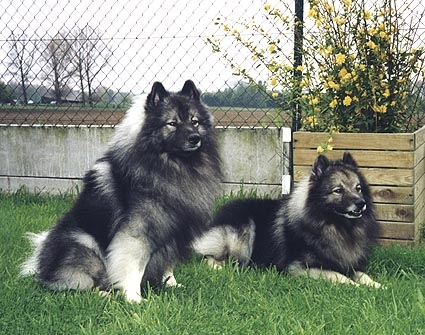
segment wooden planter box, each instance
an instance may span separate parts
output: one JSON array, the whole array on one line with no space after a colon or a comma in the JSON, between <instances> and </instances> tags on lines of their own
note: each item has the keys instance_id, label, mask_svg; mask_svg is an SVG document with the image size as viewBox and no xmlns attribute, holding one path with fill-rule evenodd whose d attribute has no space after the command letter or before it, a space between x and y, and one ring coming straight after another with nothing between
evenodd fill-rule
<instances>
[{"instance_id":1,"label":"wooden planter box","mask_svg":"<svg viewBox=\"0 0 425 335\"><path fill-rule=\"evenodd\" d=\"M349 151L353 156L370 184L376 209L376 214L381 226L380 243L385 244L394 243L411 246L417 244L420 239L420 231L425 222L425 126L415 132L404 134L346 133L333 134L333 150L325 153L330 159L341 158L344 151ZM317 146L327 141L328 135L324 133L294 132L293 139L294 180L297 181L310 171L312 163L317 155Z\"/></svg>"}]
</instances>

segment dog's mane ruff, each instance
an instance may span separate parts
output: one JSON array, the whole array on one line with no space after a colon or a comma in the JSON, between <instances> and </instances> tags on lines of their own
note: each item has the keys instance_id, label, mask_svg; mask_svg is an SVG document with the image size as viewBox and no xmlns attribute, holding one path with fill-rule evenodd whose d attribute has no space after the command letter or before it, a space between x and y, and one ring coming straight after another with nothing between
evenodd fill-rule
<instances>
[{"instance_id":1,"label":"dog's mane ruff","mask_svg":"<svg viewBox=\"0 0 425 335\"><path fill-rule=\"evenodd\" d=\"M288 201L292 204L286 207L287 214L290 222L297 221L298 218L303 217L305 213L307 200L309 192L310 187L309 186L310 180L310 176L303 178L295 188Z\"/></svg>"},{"instance_id":2,"label":"dog's mane ruff","mask_svg":"<svg viewBox=\"0 0 425 335\"><path fill-rule=\"evenodd\" d=\"M117 152L120 152L121 150L126 151L135 143L137 137L141 130L144 123L145 117L145 104L141 97L137 97L134 101L130 109L128 109L123 119L117 127L110 143L108 147L116 149Z\"/></svg>"}]
</instances>

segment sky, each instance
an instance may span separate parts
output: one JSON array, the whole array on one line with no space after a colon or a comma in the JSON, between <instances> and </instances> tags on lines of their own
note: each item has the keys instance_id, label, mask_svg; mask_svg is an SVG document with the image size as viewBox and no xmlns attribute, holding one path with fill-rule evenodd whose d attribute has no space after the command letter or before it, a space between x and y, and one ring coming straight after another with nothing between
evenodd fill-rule
<instances>
[{"instance_id":1,"label":"sky","mask_svg":"<svg viewBox=\"0 0 425 335\"><path fill-rule=\"evenodd\" d=\"M170 1L164 0L95 0L91 1L27 0L0 0L0 11L1 15L0 26L0 80L6 81L1 77L5 72L7 52L10 48L7 39L12 31L25 31L26 36L36 40L48 38L60 31L81 28L88 24L99 32L107 42L112 54L109 64L97 78L104 85L120 91L130 91L135 94L148 92L154 81L161 81L167 89L176 90L180 89L186 79L192 79L202 91L216 91L241 78L232 75L232 69L205 42L208 37L222 37L223 29L214 24L217 16L233 22L242 18L261 17L265 4L278 4L277 0L268 1L254 0L205 0L207 1L181 0ZM229 41L229 48L237 48Z\"/></svg>"},{"instance_id":2,"label":"sky","mask_svg":"<svg viewBox=\"0 0 425 335\"><path fill-rule=\"evenodd\" d=\"M267 80L267 74L256 69L249 53L231 38L224 38L223 28L214 23L219 16L223 22L235 22L254 19L266 27L264 5L268 5L281 7L286 3L290 8L295 5L293 0L167 0L74 0L70 1L54 0L0 0L0 81L7 82L11 77L5 77L7 62L7 54L10 48L8 38L12 32L25 31L26 36L34 40L48 39L60 31L71 31L89 25L100 33L107 44L112 56L108 64L97 78L98 83L115 90L137 94L148 93L154 81L161 81L168 90L179 90L186 79L192 79L202 91L215 91L232 85L242 78L235 76L231 68L223 59L221 53L213 53L211 46L205 42L209 37L222 39L225 50L249 67L258 80ZM425 9L420 0L394 0L418 13ZM288 37L288 57L291 57L292 47ZM37 66L43 66L40 59ZM308 10L306 0L305 14Z\"/></svg>"}]
</instances>

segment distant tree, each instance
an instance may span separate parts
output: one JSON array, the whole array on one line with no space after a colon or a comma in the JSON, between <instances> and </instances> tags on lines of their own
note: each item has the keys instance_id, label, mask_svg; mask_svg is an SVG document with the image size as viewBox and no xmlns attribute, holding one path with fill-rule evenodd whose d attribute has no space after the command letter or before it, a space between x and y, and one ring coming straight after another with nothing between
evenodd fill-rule
<instances>
[{"instance_id":1,"label":"distant tree","mask_svg":"<svg viewBox=\"0 0 425 335\"><path fill-rule=\"evenodd\" d=\"M12 89L4 83L0 81L0 103L12 103L14 98L14 93Z\"/></svg>"},{"instance_id":2,"label":"distant tree","mask_svg":"<svg viewBox=\"0 0 425 335\"><path fill-rule=\"evenodd\" d=\"M63 98L69 91L69 83L76 70L72 58L71 45L69 38L69 33L64 31L56 34L53 38L49 39L45 45L45 48L42 54L46 66L43 69L46 80L52 84L53 88L53 92L56 103L60 104Z\"/></svg>"},{"instance_id":3,"label":"distant tree","mask_svg":"<svg viewBox=\"0 0 425 335\"><path fill-rule=\"evenodd\" d=\"M12 75L15 81L19 84L24 104L28 104L28 87L30 83L32 68L36 59L37 42L31 41L24 32L18 32L12 31L12 32L8 39L10 47L8 54L9 61L8 64L8 70Z\"/></svg>"},{"instance_id":4,"label":"distant tree","mask_svg":"<svg viewBox=\"0 0 425 335\"><path fill-rule=\"evenodd\" d=\"M111 55L111 53L107 45L98 31L88 25L83 28L72 33L73 39L71 45L72 60L75 68L75 75L79 84L82 95L82 99L84 104L88 101L91 106L95 99L93 83L95 79L106 65Z\"/></svg>"},{"instance_id":5,"label":"distant tree","mask_svg":"<svg viewBox=\"0 0 425 335\"><path fill-rule=\"evenodd\" d=\"M255 108L275 108L279 106L279 100L271 97L271 92L267 91L262 82L256 84L243 82L241 81L233 88L229 87L212 93L210 92L203 93L203 100L207 105L214 106L232 107Z\"/></svg>"}]
</instances>

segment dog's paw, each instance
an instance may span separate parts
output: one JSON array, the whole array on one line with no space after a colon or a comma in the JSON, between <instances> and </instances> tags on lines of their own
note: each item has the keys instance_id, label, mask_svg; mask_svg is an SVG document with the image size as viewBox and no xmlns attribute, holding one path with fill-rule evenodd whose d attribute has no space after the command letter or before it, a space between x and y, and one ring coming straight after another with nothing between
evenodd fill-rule
<instances>
[{"instance_id":1,"label":"dog's paw","mask_svg":"<svg viewBox=\"0 0 425 335\"><path fill-rule=\"evenodd\" d=\"M215 270L222 270L223 266L223 262L217 260L213 257L209 256L206 257L207 261L207 265L211 268Z\"/></svg>"},{"instance_id":2,"label":"dog's paw","mask_svg":"<svg viewBox=\"0 0 425 335\"><path fill-rule=\"evenodd\" d=\"M175 288L180 288L184 287L183 285L178 283L175 278L174 275L168 276L170 277L165 278L163 282L166 287Z\"/></svg>"},{"instance_id":3,"label":"dog's paw","mask_svg":"<svg viewBox=\"0 0 425 335\"><path fill-rule=\"evenodd\" d=\"M99 290L98 293L99 296L105 298L110 298L112 294L111 295L111 291L101 290Z\"/></svg>"},{"instance_id":4,"label":"dog's paw","mask_svg":"<svg viewBox=\"0 0 425 335\"><path fill-rule=\"evenodd\" d=\"M371 277L364 273L358 271L355 275L355 281L360 284L363 285L378 289L386 289L386 287L379 283L373 280Z\"/></svg>"},{"instance_id":5,"label":"dog's paw","mask_svg":"<svg viewBox=\"0 0 425 335\"><path fill-rule=\"evenodd\" d=\"M176 278L175 278L172 270L169 270L164 273L162 283L167 287L176 288L178 288L185 287L181 284L177 283L177 282Z\"/></svg>"},{"instance_id":6,"label":"dog's paw","mask_svg":"<svg viewBox=\"0 0 425 335\"><path fill-rule=\"evenodd\" d=\"M123 291L125 297L128 302L133 303L140 303L142 302L147 300L143 298L142 297L140 293L141 292L128 291Z\"/></svg>"},{"instance_id":7,"label":"dog's paw","mask_svg":"<svg viewBox=\"0 0 425 335\"><path fill-rule=\"evenodd\" d=\"M366 284L367 286L377 289L387 290L388 288L385 286L377 282L374 281L368 284Z\"/></svg>"}]
</instances>

